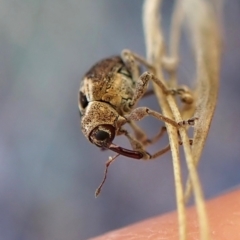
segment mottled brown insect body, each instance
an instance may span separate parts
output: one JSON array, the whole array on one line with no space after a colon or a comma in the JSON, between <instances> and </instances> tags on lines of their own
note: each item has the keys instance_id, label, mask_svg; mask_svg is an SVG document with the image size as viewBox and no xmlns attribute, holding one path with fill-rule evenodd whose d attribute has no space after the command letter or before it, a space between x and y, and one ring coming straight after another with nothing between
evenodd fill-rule
<instances>
[{"instance_id":1,"label":"mottled brown insect body","mask_svg":"<svg viewBox=\"0 0 240 240\"><path fill-rule=\"evenodd\" d=\"M122 60L120 56L113 57L103 60L94 65L85 75L81 84L79 95L79 109L82 116L81 124L83 132L86 138L99 147L109 148L115 136L119 134L118 130L127 121L123 116L129 112L133 106L131 105L134 93L135 83L132 78L131 74ZM139 153L137 157L139 158Z\"/></svg>"},{"instance_id":2,"label":"mottled brown insect body","mask_svg":"<svg viewBox=\"0 0 240 240\"><path fill-rule=\"evenodd\" d=\"M178 91L168 90L159 79L155 78L152 73L146 72L141 75L139 73L139 66L136 60L136 56L128 50L123 50L121 55L105 59L94 65L85 75L81 83L79 91L79 99L78 104L81 116L81 124L82 132L89 141L99 147L106 149L110 149L122 155L133 158L140 159L148 159L155 158L164 152L160 151L153 155L151 155L143 148L154 141L147 139L145 134L134 122L150 115L158 119L169 123L176 127L180 126L175 121L164 116L148 108L144 107L135 108L135 106L145 93L148 87L148 82L151 80L155 82L165 94L178 94ZM125 135L129 140L133 150L129 150L116 145L112 142L116 136L121 134ZM135 138L127 132L122 126L128 122L134 131ZM145 60L137 58L138 60L147 67L151 66ZM158 139L162 132L161 132L153 139ZM185 122L180 124L184 126Z\"/></svg>"},{"instance_id":3,"label":"mottled brown insect body","mask_svg":"<svg viewBox=\"0 0 240 240\"><path fill-rule=\"evenodd\" d=\"M118 113L122 115L128 113L132 107L128 106L128 105L133 96L133 90L135 86L134 82L131 78L131 74L127 69L120 57L116 56L111 58L106 59L99 62L90 69L86 74L83 80L81 85L80 90L81 97L86 97L87 102L91 102L96 101L104 102L110 104ZM85 108L82 106L80 98L79 105L80 111L84 116Z\"/></svg>"}]
</instances>

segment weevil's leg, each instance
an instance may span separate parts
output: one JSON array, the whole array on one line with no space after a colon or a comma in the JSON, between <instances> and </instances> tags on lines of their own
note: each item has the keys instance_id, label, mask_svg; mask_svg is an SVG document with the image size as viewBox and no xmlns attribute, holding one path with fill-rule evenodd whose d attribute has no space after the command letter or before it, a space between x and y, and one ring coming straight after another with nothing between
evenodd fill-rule
<instances>
[{"instance_id":1,"label":"weevil's leg","mask_svg":"<svg viewBox=\"0 0 240 240\"><path fill-rule=\"evenodd\" d=\"M184 85L180 87L175 89L169 89L169 93L173 95L177 95L179 96L181 101L184 103L188 104L192 104L194 100L193 94L189 88L186 86Z\"/></svg>"},{"instance_id":2,"label":"weevil's leg","mask_svg":"<svg viewBox=\"0 0 240 240\"><path fill-rule=\"evenodd\" d=\"M161 129L157 135L150 139L146 137L148 136L145 133L135 122L131 121L129 123L134 132L135 137L145 146L152 144L153 144L159 140L164 134L166 132L166 128L164 125Z\"/></svg>"},{"instance_id":3,"label":"weevil's leg","mask_svg":"<svg viewBox=\"0 0 240 240\"><path fill-rule=\"evenodd\" d=\"M162 127L161 128L158 134L153 137L154 138L148 139L146 140L146 144L153 144L157 142L165 133L166 131L166 127L164 126Z\"/></svg>"},{"instance_id":4,"label":"weevil's leg","mask_svg":"<svg viewBox=\"0 0 240 240\"><path fill-rule=\"evenodd\" d=\"M139 70L138 65L136 60L139 60L142 64L143 59L130 51L131 50L123 50L121 53L121 57L132 76L132 78L136 85L135 86L135 90L134 95L130 102L129 101L129 106L130 108L134 106L140 98L142 98L145 94L147 90L148 86L148 82L151 80L152 76L151 74L146 73L142 74L139 78ZM143 62L146 64L147 64L147 62ZM140 60L138 59L141 59L141 62Z\"/></svg>"},{"instance_id":5,"label":"weevil's leg","mask_svg":"<svg viewBox=\"0 0 240 240\"><path fill-rule=\"evenodd\" d=\"M189 141L189 145L192 146L193 144L193 139L190 138ZM180 139L179 141L179 145L182 145L183 143Z\"/></svg>"},{"instance_id":6,"label":"weevil's leg","mask_svg":"<svg viewBox=\"0 0 240 240\"><path fill-rule=\"evenodd\" d=\"M159 151L152 155L151 154L151 158L149 159L154 159L164 154L170 150L171 149L169 143L168 145Z\"/></svg>"},{"instance_id":7,"label":"weevil's leg","mask_svg":"<svg viewBox=\"0 0 240 240\"><path fill-rule=\"evenodd\" d=\"M166 147L152 155L151 154L151 158L149 159L154 159L162 155L167 152L171 149L170 146L171 145L167 145ZM193 144L193 140L191 139L189 139L189 144L192 145ZM182 143L183 142L179 141L179 145L182 145Z\"/></svg>"},{"instance_id":8,"label":"weevil's leg","mask_svg":"<svg viewBox=\"0 0 240 240\"><path fill-rule=\"evenodd\" d=\"M181 137L179 131L179 129L177 132L179 140L179 145L182 145L183 143L181 139ZM192 146L193 144L193 140L191 137L189 140L189 145Z\"/></svg>"},{"instance_id":9,"label":"weevil's leg","mask_svg":"<svg viewBox=\"0 0 240 240\"><path fill-rule=\"evenodd\" d=\"M135 90L133 97L129 103L129 106L132 107L143 97L147 90L148 86L148 84L151 79L149 75L144 73L144 74L141 75L138 79L136 83Z\"/></svg>"},{"instance_id":10,"label":"weevil's leg","mask_svg":"<svg viewBox=\"0 0 240 240\"><path fill-rule=\"evenodd\" d=\"M164 122L166 122L172 125L177 128L179 127L178 123L173 120L169 118L164 116L161 114L146 107L139 107L134 109L133 109L131 113L128 115L124 117L129 120L138 121L144 118L145 117L150 115Z\"/></svg>"},{"instance_id":11,"label":"weevil's leg","mask_svg":"<svg viewBox=\"0 0 240 240\"><path fill-rule=\"evenodd\" d=\"M132 81L133 79L134 83L136 83L139 77L139 67L132 53L128 50L123 50L121 53L121 57L127 68L130 72L132 77Z\"/></svg>"},{"instance_id":12,"label":"weevil's leg","mask_svg":"<svg viewBox=\"0 0 240 240\"><path fill-rule=\"evenodd\" d=\"M151 159L154 159L162 155L170 150L170 145L167 145L166 147L152 155L151 154ZM193 140L191 139L189 139L189 144L192 145L193 144ZM182 143L183 142L179 141L179 145L182 145Z\"/></svg>"},{"instance_id":13,"label":"weevil's leg","mask_svg":"<svg viewBox=\"0 0 240 240\"><path fill-rule=\"evenodd\" d=\"M143 155L142 159L145 160L152 160L162 155L170 150L170 145L168 145L159 151L151 155L151 154L146 151L141 143L136 139L129 134L128 131L122 128L118 131L120 131L120 134L124 134L128 139L134 151L138 151L139 152ZM193 142L191 138L189 141L190 146ZM179 139L179 144L182 145L182 143Z\"/></svg>"},{"instance_id":14,"label":"weevil's leg","mask_svg":"<svg viewBox=\"0 0 240 240\"><path fill-rule=\"evenodd\" d=\"M136 83L140 81L139 85L146 86L149 80L153 80L163 91L164 93L168 93L168 90L164 83L155 77L154 76L152 73L148 72L143 73L140 77L140 79L138 79L139 77L139 73L138 75L136 74L138 71L138 66L136 61L138 61L146 66L151 69L153 67L147 63L144 59L129 50L123 50L121 53L121 55L122 59L129 70L131 72L133 79ZM144 94L145 92L144 90L144 92L142 91ZM141 97L143 95L142 93Z\"/></svg>"},{"instance_id":15,"label":"weevil's leg","mask_svg":"<svg viewBox=\"0 0 240 240\"><path fill-rule=\"evenodd\" d=\"M143 160L151 160L156 158L162 155L170 150L170 146L169 145L164 148L161 150L152 155L150 154L146 151L145 150L142 144L137 140L130 135L125 129L121 129L121 133L123 134L128 138L131 145L133 149L133 150L138 151L143 154Z\"/></svg>"},{"instance_id":16,"label":"weevil's leg","mask_svg":"<svg viewBox=\"0 0 240 240\"><path fill-rule=\"evenodd\" d=\"M129 55L133 56L136 61L143 65L148 69L152 71L156 68L151 64L143 57L132 51L127 49L123 49L121 55L123 57ZM165 70L169 72L175 71L179 63L178 59L170 57L163 57L162 60L162 64Z\"/></svg>"},{"instance_id":17,"label":"weevil's leg","mask_svg":"<svg viewBox=\"0 0 240 240\"><path fill-rule=\"evenodd\" d=\"M124 49L123 51L122 49L121 55L124 61L126 59L127 61L126 56L128 59L128 55L129 56L133 57L136 61L140 63L150 70L154 70L154 66L152 65L148 62L147 61L145 58L135 53L130 50L126 49ZM125 64L128 64L126 60Z\"/></svg>"},{"instance_id":18,"label":"weevil's leg","mask_svg":"<svg viewBox=\"0 0 240 240\"><path fill-rule=\"evenodd\" d=\"M183 86L179 88L169 88L165 86L163 82L159 79L157 78L151 73L146 72L145 74L148 74L150 79L160 87L163 92L163 93L168 94L175 95L179 95L180 99L183 103L190 104L192 104L194 100L194 99L193 95L191 91L187 86ZM140 77L141 78L143 75L140 76Z\"/></svg>"},{"instance_id":19,"label":"weevil's leg","mask_svg":"<svg viewBox=\"0 0 240 240\"><path fill-rule=\"evenodd\" d=\"M167 152L171 149L170 146L171 145L167 145L166 147L152 155L151 154L151 159L154 159L162 155ZM193 144L193 140L191 139L189 139L189 144L192 145ZM183 142L179 141L179 145L182 145L182 143Z\"/></svg>"},{"instance_id":20,"label":"weevil's leg","mask_svg":"<svg viewBox=\"0 0 240 240\"><path fill-rule=\"evenodd\" d=\"M155 68L150 64L142 57L134 53L129 50L123 50L121 54L121 56L124 62L131 73L133 77L133 79L137 84L138 85L136 90L138 90L145 85L140 82L144 82L151 80L155 82L162 90L165 94L179 95L182 102L189 104L193 103L193 95L190 90L190 89L185 86L184 86L180 88L172 89L168 89L162 81L158 79L151 73L145 73L140 76L140 79L138 79L139 75L138 67L137 62L138 62L146 66L149 70L153 70ZM169 69L175 69L177 65L177 61L171 59L171 61L165 61L169 63L167 64L170 72L171 70ZM133 104L141 97L145 95L144 92L145 94L146 89L142 89L143 94L141 94L135 97L135 101ZM150 76L146 77L146 74ZM144 84L147 85L147 83ZM140 83L138 84L139 81Z\"/></svg>"},{"instance_id":21,"label":"weevil's leg","mask_svg":"<svg viewBox=\"0 0 240 240\"><path fill-rule=\"evenodd\" d=\"M154 81L161 89L165 94L179 95L182 102L189 104L193 103L193 98L192 94L188 88L186 87L179 88L175 89L169 89L165 86L163 82L157 78L151 73L147 72L146 72L141 75L136 83L136 85L134 95L130 103L129 102L130 107L134 106L137 102L140 99L145 95L148 87L148 82L150 81Z\"/></svg>"},{"instance_id":22,"label":"weevil's leg","mask_svg":"<svg viewBox=\"0 0 240 240\"><path fill-rule=\"evenodd\" d=\"M166 147L152 155L151 154L151 158L149 159L154 159L164 154L170 150L170 148L171 150L170 145L167 145ZM189 139L189 144L192 145L193 144L193 140L191 139ZM179 145L182 145L182 143L183 142L179 141Z\"/></svg>"},{"instance_id":23,"label":"weevil's leg","mask_svg":"<svg viewBox=\"0 0 240 240\"><path fill-rule=\"evenodd\" d=\"M180 122L178 122L179 127L180 126L194 126L196 122L199 118L195 117L185 120L184 120Z\"/></svg>"},{"instance_id":24,"label":"weevil's leg","mask_svg":"<svg viewBox=\"0 0 240 240\"><path fill-rule=\"evenodd\" d=\"M131 121L129 123L130 126L133 130L134 134L137 140L138 139L143 145L147 140L147 136L146 134L135 122Z\"/></svg>"},{"instance_id":25,"label":"weevil's leg","mask_svg":"<svg viewBox=\"0 0 240 240\"><path fill-rule=\"evenodd\" d=\"M137 83L142 81L143 82L148 81L152 81L157 84L159 88L164 92L162 93L174 95L179 95L180 98L182 102L188 104L192 104L194 100L194 99L193 95L191 91L187 86L183 86L179 88L170 88L166 87L164 83L159 79L154 76L155 75L149 72L146 72L141 75L139 80Z\"/></svg>"},{"instance_id":26,"label":"weevil's leg","mask_svg":"<svg viewBox=\"0 0 240 240\"><path fill-rule=\"evenodd\" d=\"M161 80L154 76L154 74L147 72L146 72L140 76L140 78L145 74L149 74L148 79L153 81L154 83L158 85L158 87L164 92L162 93L174 95L179 95L182 102L189 104L192 104L194 99L193 95L191 91L187 86L183 86L179 88L170 88L166 87L164 83Z\"/></svg>"},{"instance_id":27,"label":"weevil's leg","mask_svg":"<svg viewBox=\"0 0 240 240\"><path fill-rule=\"evenodd\" d=\"M136 139L130 134L129 133L128 131L122 128L119 131L120 134L124 134L128 139L134 151L138 151L138 152L142 153L143 156L142 159L150 159L151 157L151 155L146 151L145 150L141 142Z\"/></svg>"},{"instance_id":28,"label":"weevil's leg","mask_svg":"<svg viewBox=\"0 0 240 240\"><path fill-rule=\"evenodd\" d=\"M198 120L198 118L192 118L178 123L175 121L169 118L164 116L161 114L146 107L139 107L134 109L133 109L131 113L129 115L125 116L129 121L133 120L134 121L138 121L149 115L154 117L164 122L168 123L177 128L184 126L192 126L194 125L196 120Z\"/></svg>"},{"instance_id":29,"label":"weevil's leg","mask_svg":"<svg viewBox=\"0 0 240 240\"><path fill-rule=\"evenodd\" d=\"M168 93L168 90L163 83L163 82L154 77L155 76L151 73L147 72L143 73L139 78L139 75L138 66L135 58L133 53L131 51L127 50L123 50L121 54L121 57L132 76L132 78L136 85L134 95L132 99L129 103L129 106L130 108L134 106L141 97L144 96L145 93L148 87L148 83L151 79L152 80L157 83L158 86L162 89L164 93Z\"/></svg>"}]
</instances>

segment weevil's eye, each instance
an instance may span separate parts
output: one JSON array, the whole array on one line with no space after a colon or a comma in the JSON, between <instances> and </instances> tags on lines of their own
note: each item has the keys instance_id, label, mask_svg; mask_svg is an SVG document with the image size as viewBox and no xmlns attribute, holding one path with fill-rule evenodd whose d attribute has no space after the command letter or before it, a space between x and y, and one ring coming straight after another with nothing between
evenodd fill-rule
<instances>
[{"instance_id":1,"label":"weevil's eye","mask_svg":"<svg viewBox=\"0 0 240 240\"><path fill-rule=\"evenodd\" d=\"M115 127L111 126L113 125L109 125L105 124L107 125L101 125L97 127L91 132L90 137L90 141L96 145L100 147L107 148L112 142L115 136Z\"/></svg>"},{"instance_id":2,"label":"weevil's eye","mask_svg":"<svg viewBox=\"0 0 240 240\"><path fill-rule=\"evenodd\" d=\"M82 108L85 109L86 108L88 104L88 100L87 99L85 94L84 96L84 93L80 91L79 94L79 102Z\"/></svg>"},{"instance_id":3,"label":"weevil's eye","mask_svg":"<svg viewBox=\"0 0 240 240\"><path fill-rule=\"evenodd\" d=\"M99 130L98 132L97 130L96 136L95 134L96 140L101 141L103 141L110 138L110 137L109 133L105 131Z\"/></svg>"}]
</instances>

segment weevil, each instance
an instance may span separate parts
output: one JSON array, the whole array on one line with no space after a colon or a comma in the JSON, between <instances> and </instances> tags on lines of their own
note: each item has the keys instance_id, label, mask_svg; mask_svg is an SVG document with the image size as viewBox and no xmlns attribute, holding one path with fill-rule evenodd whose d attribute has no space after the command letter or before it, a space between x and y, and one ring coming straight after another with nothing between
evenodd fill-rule
<instances>
[{"instance_id":1,"label":"weevil","mask_svg":"<svg viewBox=\"0 0 240 240\"><path fill-rule=\"evenodd\" d=\"M100 61L93 66L85 75L81 83L79 91L78 105L81 117L81 129L86 138L92 143L101 148L111 150L127 157L138 159L151 159L159 156L159 153L152 155L145 151L144 146L154 141L147 139L145 134L135 125L134 121L140 120L146 116L151 115L160 120L171 124L177 128L182 125L193 125L195 119L191 119L178 123L171 119L166 117L159 113L154 111L147 107L141 107L135 108L137 103L147 91L149 81L152 80L167 94L181 94L186 91L182 89L172 90L168 90L160 80L155 77L151 72L145 72L140 75L139 67L137 60L149 67L152 67L140 57L136 59L136 55L128 50L123 50L120 56L111 57ZM133 150L126 149L116 145L113 142L115 136L123 134L128 138L132 146ZM126 123L130 124L134 131L136 137L131 136L123 127ZM162 129L158 136L163 134L164 129Z\"/></svg>"},{"instance_id":2,"label":"weevil","mask_svg":"<svg viewBox=\"0 0 240 240\"><path fill-rule=\"evenodd\" d=\"M148 153L144 148L149 144L156 142L164 134L165 127L152 139L148 139L143 131L136 125L135 121L138 121L145 117L150 115L160 120L168 123L177 128L183 125L194 125L195 118L190 119L179 123L147 107L135 107L139 100L146 94L148 87L148 82L154 81L165 94L179 94L182 100L188 103L192 101L191 96L188 91L181 89L169 89L164 85L162 81L157 78L150 72L145 72L140 75L140 71L139 64L143 64L146 68L151 69L152 67L147 61L128 50L123 50L120 56L116 56L104 59L95 64L85 75L83 79L79 90L78 103L81 119L81 128L84 135L90 142L103 149L109 149L121 155L136 159L142 159L147 160L156 158L169 150L169 146L153 154ZM125 135L130 142L132 149L128 149L118 146L112 142L117 135ZM129 124L133 130L135 136L132 136L124 127L125 124ZM109 159L108 167L111 161L117 157Z\"/></svg>"}]
</instances>

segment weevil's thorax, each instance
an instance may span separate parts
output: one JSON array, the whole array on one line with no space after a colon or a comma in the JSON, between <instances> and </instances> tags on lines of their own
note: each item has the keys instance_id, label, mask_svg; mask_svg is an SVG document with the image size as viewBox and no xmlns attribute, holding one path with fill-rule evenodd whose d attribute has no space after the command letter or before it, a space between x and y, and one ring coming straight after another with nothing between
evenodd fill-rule
<instances>
[{"instance_id":1,"label":"weevil's thorax","mask_svg":"<svg viewBox=\"0 0 240 240\"><path fill-rule=\"evenodd\" d=\"M103 60L99 62L95 65L86 73L81 85L79 95L79 108L82 115L85 115L87 103L98 101L103 102L109 104L113 108L121 115L123 115L129 112L131 108L130 103L134 93L135 82L132 79L131 75L127 69L121 58L117 56Z\"/></svg>"}]
</instances>

